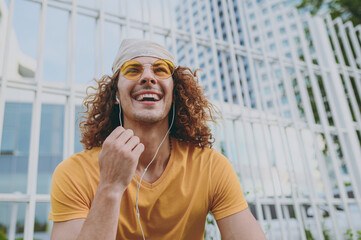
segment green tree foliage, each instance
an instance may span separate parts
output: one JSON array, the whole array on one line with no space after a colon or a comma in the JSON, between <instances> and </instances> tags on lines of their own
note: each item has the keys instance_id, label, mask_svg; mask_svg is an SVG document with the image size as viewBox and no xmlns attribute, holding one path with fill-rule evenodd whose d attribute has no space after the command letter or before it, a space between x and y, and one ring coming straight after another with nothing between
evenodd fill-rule
<instances>
[{"instance_id":1,"label":"green tree foliage","mask_svg":"<svg viewBox=\"0 0 361 240\"><path fill-rule=\"evenodd\" d=\"M330 14L333 19L339 17L346 21L352 21L355 26L361 23L361 0L303 0L296 8L305 9L303 8L310 9L311 15L315 15L320 9L324 7L329 10Z\"/></svg>"},{"instance_id":2,"label":"green tree foliage","mask_svg":"<svg viewBox=\"0 0 361 240\"><path fill-rule=\"evenodd\" d=\"M0 240L7 240L7 238L5 232L2 230L0 230Z\"/></svg>"}]
</instances>

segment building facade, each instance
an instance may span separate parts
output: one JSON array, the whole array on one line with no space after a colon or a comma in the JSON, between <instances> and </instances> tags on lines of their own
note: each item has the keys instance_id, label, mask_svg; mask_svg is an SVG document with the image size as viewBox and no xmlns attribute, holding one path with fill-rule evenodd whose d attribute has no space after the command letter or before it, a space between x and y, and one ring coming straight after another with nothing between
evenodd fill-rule
<instances>
[{"instance_id":1,"label":"building facade","mask_svg":"<svg viewBox=\"0 0 361 240\"><path fill-rule=\"evenodd\" d=\"M300 15L289 1L269 0L182 0L176 1L80 0L74 1L44 0L38 1L0 0L0 227L0 233L11 239L22 237L26 239L49 239L52 223L46 219L50 209L49 194L52 173L58 163L73 153L83 150L79 143L78 118L86 87L93 84L92 79L111 73L110 67L121 39L130 37L152 39L170 48L180 65L203 69L198 72L199 80L210 100L217 106L222 117L212 128L216 138L214 147L228 157L237 173L250 208L267 235L267 239L346 239L349 234L361 229L361 151L361 27L325 16L311 17L307 13ZM211 214L206 229L206 239L221 239Z\"/></svg>"},{"instance_id":2,"label":"building facade","mask_svg":"<svg viewBox=\"0 0 361 240\"><path fill-rule=\"evenodd\" d=\"M202 68L215 62L201 78L208 95L217 101L222 100L228 103L240 105L249 109L257 109L274 119L277 125L296 130L290 138L299 142L282 146L293 149L301 143L305 152L313 151L306 143L311 139L301 139L299 135L307 129L314 133L314 143L319 142L324 161L316 168L319 175L325 174L307 185L310 176L301 172L307 169L293 168L294 187L299 188L299 193L292 193L292 186L285 191L281 199L291 195L299 199L310 194L312 185L322 189L314 190L314 201L325 198L332 202L333 198L341 198L339 186L344 185L344 203L355 196L355 191L360 192L360 179L358 179L360 146L359 116L360 108L360 51L360 25L354 28L351 23L343 24L340 19L332 21L329 16L313 17L306 13L299 15L294 6L295 1L224 1L183 1L176 9L179 28L198 38L209 35L210 43L216 45L216 52L209 51L197 45L182 46L178 48L179 59ZM330 236L341 239L359 216L360 203L357 199L354 206L336 207L337 211L316 205L310 206L305 205L299 209L299 215L304 213L306 217L298 219L299 231L296 235L300 238L314 236L310 228L317 227L318 235L315 239L321 239ZM266 156L261 157L256 155L263 176L278 174L262 170L269 160L280 171L287 161L278 165L275 159L278 151L284 151L286 157L306 162L296 156L301 153L289 153L272 145L268 160ZM280 235L268 237L288 239L280 219L277 224ZM271 207L271 219L284 214L283 210L277 212L277 203ZM332 216L331 211L336 215L341 213L340 209L346 212L339 224ZM346 137L336 128L337 122L339 127L350 130L350 135ZM322 208L320 216L308 213L311 208ZM263 191L272 188L267 180L261 180ZM217 79L206 75L212 71L220 79L217 92ZM312 215L317 224L307 223L306 219ZM262 196L274 197L275 193L269 190ZM335 229L330 222L341 225L340 229ZM273 229L274 220L265 225ZM347 66L351 67L347 72L340 70ZM193 54L194 58L188 61L187 56ZM353 149L349 148L350 141L354 142ZM279 145L283 142L282 138L275 142ZM336 120L340 114L346 118ZM311 166L320 162L312 160ZM349 159L344 155L344 151L348 152ZM273 188L277 190L278 180ZM325 184L331 189L325 191ZM269 121L266 117L261 124ZM333 149L329 148L328 144L332 145ZM343 223L347 220L349 225Z\"/></svg>"}]
</instances>

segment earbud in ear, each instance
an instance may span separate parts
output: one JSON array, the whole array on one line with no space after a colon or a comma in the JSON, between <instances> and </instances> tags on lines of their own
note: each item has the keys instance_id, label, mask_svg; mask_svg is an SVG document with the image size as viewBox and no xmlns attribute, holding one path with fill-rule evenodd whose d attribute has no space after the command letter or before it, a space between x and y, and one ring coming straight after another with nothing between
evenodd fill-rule
<instances>
[{"instance_id":1,"label":"earbud in ear","mask_svg":"<svg viewBox=\"0 0 361 240\"><path fill-rule=\"evenodd\" d=\"M117 96L115 97L117 102L118 102L119 106L119 118L120 126L122 126L121 113L121 106L119 98Z\"/></svg>"}]
</instances>

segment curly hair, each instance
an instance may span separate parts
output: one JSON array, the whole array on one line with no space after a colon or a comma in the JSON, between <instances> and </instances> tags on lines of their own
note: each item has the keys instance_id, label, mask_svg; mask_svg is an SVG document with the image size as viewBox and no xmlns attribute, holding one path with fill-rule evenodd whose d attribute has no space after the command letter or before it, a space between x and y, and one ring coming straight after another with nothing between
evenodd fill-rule
<instances>
[{"instance_id":1,"label":"curly hair","mask_svg":"<svg viewBox=\"0 0 361 240\"><path fill-rule=\"evenodd\" d=\"M194 73L191 69L183 67L177 67L172 76L174 81L173 98L175 102L175 116L174 123L170 131L170 135L182 141L191 143L202 148L212 146L214 139L210 129L206 122L210 121L215 122L213 115L215 108L206 98L198 82L197 69ZM81 142L86 150L96 147L100 147L109 134L120 124L119 117L119 109L116 103L117 84L119 75L119 70L111 76L105 75L96 81L97 87L88 87L86 96L83 102L85 109L82 115L79 126L81 130ZM96 90L90 94L89 90ZM172 117L172 112L168 115Z\"/></svg>"}]
</instances>

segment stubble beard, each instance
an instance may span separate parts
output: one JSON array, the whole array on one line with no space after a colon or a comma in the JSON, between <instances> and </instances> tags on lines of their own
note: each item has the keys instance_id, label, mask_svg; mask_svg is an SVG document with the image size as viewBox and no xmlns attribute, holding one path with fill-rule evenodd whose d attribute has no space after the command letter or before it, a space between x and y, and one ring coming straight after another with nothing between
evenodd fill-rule
<instances>
[{"instance_id":1,"label":"stubble beard","mask_svg":"<svg viewBox=\"0 0 361 240\"><path fill-rule=\"evenodd\" d=\"M147 114L147 111L145 111L141 113L134 113L133 118L134 116L135 121L140 122L138 123L150 124L154 124L159 122L164 119L164 118L163 114L159 113L155 113Z\"/></svg>"}]
</instances>

